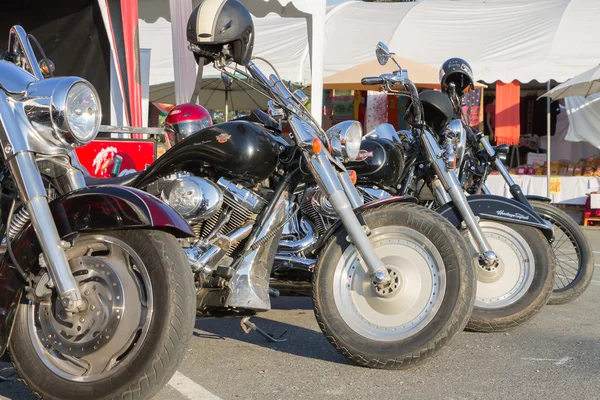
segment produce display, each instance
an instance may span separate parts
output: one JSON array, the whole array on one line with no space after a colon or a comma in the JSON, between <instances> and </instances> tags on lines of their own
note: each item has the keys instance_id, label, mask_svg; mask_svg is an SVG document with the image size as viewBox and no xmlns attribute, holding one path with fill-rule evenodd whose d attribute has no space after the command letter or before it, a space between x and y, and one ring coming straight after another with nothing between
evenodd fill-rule
<instances>
[{"instance_id":1,"label":"produce display","mask_svg":"<svg viewBox=\"0 0 600 400\"><path fill-rule=\"evenodd\" d=\"M550 164L550 172L551 176L573 176L600 177L600 154L593 157L583 158L575 163L568 160L552 161ZM516 168L511 168L509 173L519 175L546 175L547 163L540 164L538 163L534 163L530 164L524 164Z\"/></svg>"}]
</instances>

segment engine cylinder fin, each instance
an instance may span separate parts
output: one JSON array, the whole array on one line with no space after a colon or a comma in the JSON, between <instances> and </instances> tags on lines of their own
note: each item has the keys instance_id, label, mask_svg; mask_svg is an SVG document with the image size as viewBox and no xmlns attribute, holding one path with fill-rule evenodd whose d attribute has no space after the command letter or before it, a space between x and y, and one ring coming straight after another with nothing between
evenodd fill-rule
<instances>
[{"instance_id":1,"label":"engine cylinder fin","mask_svg":"<svg viewBox=\"0 0 600 400\"><path fill-rule=\"evenodd\" d=\"M311 195L307 195L302 199L301 206L301 210L303 215L313 222L316 227L319 234L325 234L326 228L323 218L315 207L311 200Z\"/></svg>"}]
</instances>

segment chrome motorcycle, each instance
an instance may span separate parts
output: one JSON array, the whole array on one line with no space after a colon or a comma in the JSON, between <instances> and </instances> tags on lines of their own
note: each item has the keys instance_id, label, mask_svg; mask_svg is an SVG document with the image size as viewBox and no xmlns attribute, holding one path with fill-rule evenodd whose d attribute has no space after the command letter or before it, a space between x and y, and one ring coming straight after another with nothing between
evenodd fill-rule
<instances>
[{"instance_id":1,"label":"chrome motorcycle","mask_svg":"<svg viewBox=\"0 0 600 400\"><path fill-rule=\"evenodd\" d=\"M458 115L463 122L466 133L466 141L465 154L462 160L459 171L459 182L467 194L491 194L485 183L489 175L494 168L504 179L514 200L532 209L544 219L552 223L554 234L551 243L556 265L553 291L549 299L548 304L565 304L574 300L583 294L592 280L594 269L592 250L583 230L568 214L557 207L550 204L551 200L545 197L532 195L525 195L518 184L513 180L504 162L509 150L507 145L492 146L483 134L473 127L470 127L460 105L462 101L462 94L451 89L450 97Z\"/></svg>"},{"instance_id":2,"label":"chrome motorcycle","mask_svg":"<svg viewBox=\"0 0 600 400\"><path fill-rule=\"evenodd\" d=\"M193 278L177 239L194 235L188 223L163 202L139 190L114 186L86 188L82 171L77 163L74 148L88 143L96 137L102 113L98 96L92 85L78 77L53 78L53 63L46 58L38 44L42 59L38 62L31 43L38 42L18 25L10 30L8 49L0 61L0 144L2 151L0 183L1 193L2 260L0 264L0 353L8 351L17 372L33 393L42 398L63 399L130 397L136 399L146 399L152 396L170 379L185 354L195 320Z\"/></svg>"},{"instance_id":3,"label":"chrome motorcycle","mask_svg":"<svg viewBox=\"0 0 600 400\"><path fill-rule=\"evenodd\" d=\"M432 195L438 213L448 219L468 237L476 266L477 290L475 306L467 328L472 330L489 332L506 330L529 320L546 304L551 292L555 266L555 261L548 241L553 237L552 227L531 209L516 201L499 196L485 195L466 196L458 178L457 169L463 159L466 145L466 133L461 120L452 120L452 104L447 96L438 91L426 91L419 94L397 63L399 70L370 80L379 82L388 93L404 94L393 88L401 84L407 91L412 101L411 110L420 108L420 112L408 112L408 119L414 128L405 133L406 165L397 194L413 194L424 202L423 186L427 187ZM382 66L390 59L394 61L393 56L384 44L380 42L376 52ZM382 137L386 134L381 130L373 132L372 136ZM421 134L415 127L423 124L426 128Z\"/></svg>"},{"instance_id":4,"label":"chrome motorcycle","mask_svg":"<svg viewBox=\"0 0 600 400\"><path fill-rule=\"evenodd\" d=\"M243 316L242 325L245 330L254 328L247 317L270 308L270 278L274 264L297 262L314 271L312 290L316 319L329 342L346 357L361 365L376 368L396 369L414 365L434 354L458 332L463 329L473 306L475 281L465 241L448 221L409 198L395 197L365 205L341 159L329 151L326 135L305 107L307 99L300 90L292 93L274 73L267 77L252 60L243 69L232 67L227 48L215 57L214 66L234 79L242 76L254 80L270 98L270 109L287 119L294 133L286 140L262 124L245 121L232 121L205 128L177 143L143 172L110 180L88 179L90 183L126 183L162 198L190 222L196 235L181 241L196 277L199 312L214 316ZM291 259L276 250L289 234L289 224L300 210L296 194L314 185L318 187L338 221L311 246L314 259ZM348 133L347 123L336 128Z\"/></svg>"},{"instance_id":5,"label":"chrome motorcycle","mask_svg":"<svg viewBox=\"0 0 600 400\"><path fill-rule=\"evenodd\" d=\"M465 196L456 172L465 148L465 133L460 121L452 121L452 107L448 98L440 92L419 93L408 77L408 73L397 64L398 70L391 74L363 79L363 85L382 85L386 92L411 97L412 103L406 115L413 128L400 136L390 124L380 125L360 141L359 159L354 161L347 160L346 167L356 172L360 190L366 202L378 201L393 196L414 196L446 218L470 240L470 252L476 264L477 292L475 306L468 325L468 329L480 331L501 331L518 325L532 318L547 301L551 291L555 263L547 240L552 238L552 228L532 210L513 200L498 196L484 195ZM316 189L303 203L303 217L320 233L335 221L335 216L330 212L331 206ZM331 129L329 140L333 148L339 148L339 142L357 142ZM382 66L394 57L381 42L375 51ZM310 238L310 224L305 229L302 220L299 225ZM423 187L434 196L424 197ZM300 269L299 265L289 263L288 268ZM284 253L287 247L282 243L279 250ZM293 253L288 255L291 261L299 254ZM400 85L405 90L395 90ZM435 104L440 100L447 104Z\"/></svg>"}]
</instances>

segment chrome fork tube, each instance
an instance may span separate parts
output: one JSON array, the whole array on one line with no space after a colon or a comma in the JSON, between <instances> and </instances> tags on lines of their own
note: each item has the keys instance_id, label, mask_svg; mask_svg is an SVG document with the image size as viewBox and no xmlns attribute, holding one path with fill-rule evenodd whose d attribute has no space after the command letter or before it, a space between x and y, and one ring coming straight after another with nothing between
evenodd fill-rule
<instances>
[{"instance_id":1,"label":"chrome fork tube","mask_svg":"<svg viewBox=\"0 0 600 400\"><path fill-rule=\"evenodd\" d=\"M326 194L328 199L339 216L349 235L359 252L367 266L371 275L379 282L383 282L389 280L389 275L386 267L376 254L374 248L367 235L363 227L354 213L352 205L338 177L334 168L323 151L321 153L311 156L305 153L305 157L312 172L318 184ZM353 185L352 186L357 196L361 196ZM348 187L347 190L351 191L352 189Z\"/></svg>"},{"instance_id":2,"label":"chrome fork tube","mask_svg":"<svg viewBox=\"0 0 600 400\"><path fill-rule=\"evenodd\" d=\"M440 206L448 203L452 200L448 194L439 178L434 178L431 183L432 191L435 198L439 205Z\"/></svg>"},{"instance_id":3,"label":"chrome fork tube","mask_svg":"<svg viewBox=\"0 0 600 400\"><path fill-rule=\"evenodd\" d=\"M447 168L441 149L431 133L424 131L421 136L423 144L433 165L437 175L443 186L448 192L452 200L459 211L478 249L480 263L486 266L495 267L497 264L497 256L492 250L484 235L474 214L468 204L466 196L455 172Z\"/></svg>"},{"instance_id":4,"label":"chrome fork tube","mask_svg":"<svg viewBox=\"0 0 600 400\"><path fill-rule=\"evenodd\" d=\"M33 152L20 152L8 160L8 164L22 199L26 205L37 237L39 241L48 264L48 269L56 287L62 303L68 311L76 312L85 307L77 284L71 272L64 250L64 243L59 236L48 202L44 185L37 167Z\"/></svg>"}]
</instances>

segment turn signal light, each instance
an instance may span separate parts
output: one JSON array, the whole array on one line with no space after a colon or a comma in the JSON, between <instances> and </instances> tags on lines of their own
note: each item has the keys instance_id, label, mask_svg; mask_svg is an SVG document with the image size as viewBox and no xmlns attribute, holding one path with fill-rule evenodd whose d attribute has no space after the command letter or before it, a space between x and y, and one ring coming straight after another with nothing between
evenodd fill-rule
<instances>
[{"instance_id":1,"label":"turn signal light","mask_svg":"<svg viewBox=\"0 0 600 400\"><path fill-rule=\"evenodd\" d=\"M322 145L323 147L322 141L318 138L314 138L312 142L312 147L314 154L319 154L322 150Z\"/></svg>"},{"instance_id":2,"label":"turn signal light","mask_svg":"<svg viewBox=\"0 0 600 400\"><path fill-rule=\"evenodd\" d=\"M348 170L349 176L351 181L353 185L355 185L357 181L357 174L355 170Z\"/></svg>"}]
</instances>

